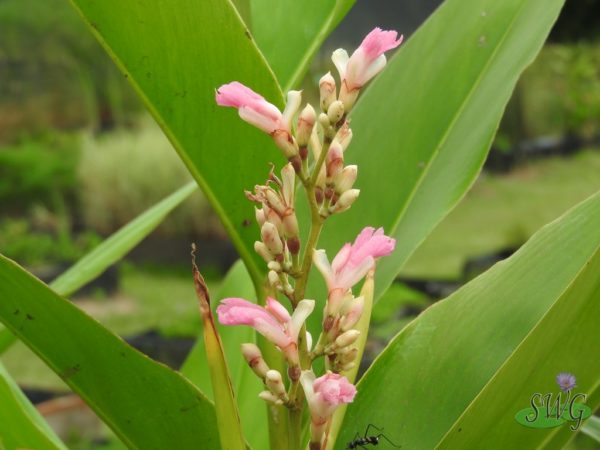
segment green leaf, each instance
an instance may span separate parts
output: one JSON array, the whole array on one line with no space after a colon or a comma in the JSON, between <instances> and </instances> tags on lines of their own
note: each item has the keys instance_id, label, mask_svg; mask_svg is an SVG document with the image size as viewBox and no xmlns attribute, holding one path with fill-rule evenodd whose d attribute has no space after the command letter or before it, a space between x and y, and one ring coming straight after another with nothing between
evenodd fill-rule
<instances>
[{"instance_id":1,"label":"green leaf","mask_svg":"<svg viewBox=\"0 0 600 450\"><path fill-rule=\"evenodd\" d=\"M484 441L487 448L537 448L547 439L563 429L532 430L517 423L513 417L518 411L529 406L531 396L537 392L558 392L555 377L559 372L573 372L577 377L577 391L595 395L587 404L593 407L599 405L600 365L596 349L597 324L600 318L600 212L600 192L539 231L512 257L500 263L446 299L429 308L401 332L375 361L359 384L357 399L349 408L336 448L340 448L369 423L386 428L386 435L404 448L475 448Z\"/></svg>"},{"instance_id":2,"label":"green leaf","mask_svg":"<svg viewBox=\"0 0 600 450\"><path fill-rule=\"evenodd\" d=\"M121 259L133 248L154 230L174 208L180 204L196 190L197 186L195 182L190 182L162 200L137 217L101 243L97 247L62 274L50 284L51 288L62 296L69 296L80 288L100 275L109 267ZM9 330L2 328L0 332L0 355L15 342L16 338Z\"/></svg>"},{"instance_id":3,"label":"green leaf","mask_svg":"<svg viewBox=\"0 0 600 450\"><path fill-rule=\"evenodd\" d=\"M133 85L217 212L255 282L259 284L260 274L265 271L263 261L251 250L258 231L255 225L244 227L245 222L254 222L254 208L244 195L244 191L265 180L268 173L267 161L280 162L282 157L267 135L240 120L235 110L216 106L214 89L233 80L242 82L278 106L282 106L282 95L272 73L254 43L236 10L229 0L175 0L169 1L71 0L98 39Z\"/></svg>"},{"instance_id":4,"label":"green leaf","mask_svg":"<svg viewBox=\"0 0 600 450\"><path fill-rule=\"evenodd\" d=\"M252 12L252 31L260 49L264 53L285 91L293 88L297 89L311 61L328 35L332 31L351 8L356 0L306 0L302 1L286 0L253 0L251 4Z\"/></svg>"},{"instance_id":5,"label":"green leaf","mask_svg":"<svg viewBox=\"0 0 600 450\"><path fill-rule=\"evenodd\" d=\"M83 399L130 449L202 448L219 448L219 440L213 406L197 388L179 374L139 353L68 301L58 296L45 285L7 258L0 255L0 320L27 345Z\"/></svg>"},{"instance_id":6,"label":"green leaf","mask_svg":"<svg viewBox=\"0 0 600 450\"><path fill-rule=\"evenodd\" d=\"M354 139L345 155L346 164L358 164L357 187L361 189L361 196L349 211L332 218L325 228L319 245L333 255L346 242L352 241L363 226L383 226L386 232L397 239L397 247L391 256L382 259L378 265L375 300L385 291L408 258L445 215L455 206L472 184L481 168L506 104L520 74L539 51L564 1L560 0L447 0L400 49L360 100L351 115Z\"/></svg>"},{"instance_id":7,"label":"green leaf","mask_svg":"<svg viewBox=\"0 0 600 450\"><path fill-rule=\"evenodd\" d=\"M20 449L29 448L37 450L67 450L67 448L60 440L35 408L23 393L1 363L0 365L0 440L5 447L12 449Z\"/></svg>"},{"instance_id":8,"label":"green leaf","mask_svg":"<svg viewBox=\"0 0 600 450\"><path fill-rule=\"evenodd\" d=\"M228 366L224 354L222 342L218 332L211 307L210 295L206 283L199 271L195 261L195 248L193 245L193 278L199 303L199 309L203 324L202 328L204 345L211 381L216 415L220 438L222 448L234 450L245 450L246 446L244 435L242 431L239 414Z\"/></svg>"},{"instance_id":9,"label":"green leaf","mask_svg":"<svg viewBox=\"0 0 600 450\"><path fill-rule=\"evenodd\" d=\"M587 435L596 441L600 443L600 418L596 416L591 416L581 429L581 432Z\"/></svg>"},{"instance_id":10,"label":"green leaf","mask_svg":"<svg viewBox=\"0 0 600 450\"><path fill-rule=\"evenodd\" d=\"M237 397L244 434L251 447L255 449L268 448L268 430L266 424L267 417L262 402L258 396L263 387L261 382L248 367L241 354L240 348L242 343L255 342L254 331L249 327L242 327L220 326L219 330L227 362ZM242 262L238 261L228 272L218 293L212 296L214 311L221 299L229 297L239 297L252 301L256 301L251 280ZM206 356L203 339L200 337L181 369L183 374L211 399L213 399L208 362Z\"/></svg>"}]
</instances>

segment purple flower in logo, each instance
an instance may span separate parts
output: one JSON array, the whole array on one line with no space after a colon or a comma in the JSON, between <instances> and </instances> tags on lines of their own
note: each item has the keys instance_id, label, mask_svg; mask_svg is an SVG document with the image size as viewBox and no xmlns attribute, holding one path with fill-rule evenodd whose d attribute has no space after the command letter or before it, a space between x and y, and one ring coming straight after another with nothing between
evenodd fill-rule
<instances>
[{"instance_id":1,"label":"purple flower in logo","mask_svg":"<svg viewBox=\"0 0 600 450\"><path fill-rule=\"evenodd\" d=\"M559 373L556 377L556 381L563 392L567 392L576 387L576 379L574 375L566 372L562 372L564 373Z\"/></svg>"}]
</instances>

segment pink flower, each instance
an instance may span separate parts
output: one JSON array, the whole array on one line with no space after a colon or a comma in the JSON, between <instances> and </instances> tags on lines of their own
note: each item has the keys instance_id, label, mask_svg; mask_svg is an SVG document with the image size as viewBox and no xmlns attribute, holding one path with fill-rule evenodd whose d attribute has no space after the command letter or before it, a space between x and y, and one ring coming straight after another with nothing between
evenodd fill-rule
<instances>
[{"instance_id":1,"label":"pink flower","mask_svg":"<svg viewBox=\"0 0 600 450\"><path fill-rule=\"evenodd\" d=\"M314 424L321 424L331 417L339 405L350 403L352 402L357 392L356 387L347 380L344 376L330 372L316 379L313 371L303 371L300 377L300 381L304 390L311 414L312 420Z\"/></svg>"},{"instance_id":2,"label":"pink flower","mask_svg":"<svg viewBox=\"0 0 600 450\"><path fill-rule=\"evenodd\" d=\"M368 34L350 58L345 50L341 49L336 50L332 57L333 61L337 68L341 79L348 91L359 89L382 70L386 64L385 52L399 46L403 40L403 36L397 37L397 31L384 31L379 28L375 28Z\"/></svg>"},{"instance_id":3,"label":"pink flower","mask_svg":"<svg viewBox=\"0 0 600 450\"><path fill-rule=\"evenodd\" d=\"M271 135L277 144L285 153L289 157L297 153L297 146L291 135L291 122L300 105L301 99L301 91L289 91L285 111L281 112L276 106L266 101L263 97L241 83L236 81L223 85L216 91L216 101L218 105L237 108L240 117L245 121Z\"/></svg>"},{"instance_id":4,"label":"pink flower","mask_svg":"<svg viewBox=\"0 0 600 450\"><path fill-rule=\"evenodd\" d=\"M375 229L371 227L366 227L361 232L352 245L349 243L345 244L335 257L330 265L324 250L318 250L314 252L313 259L315 264L324 277L330 293L338 288L345 292L361 280L374 265L376 258L389 255L395 249L395 239L384 235L383 228Z\"/></svg>"},{"instance_id":5,"label":"pink flower","mask_svg":"<svg viewBox=\"0 0 600 450\"><path fill-rule=\"evenodd\" d=\"M225 298L217 308L219 322L224 325L247 325L252 327L258 332L281 349L289 360L295 363L298 359L297 350L298 335L301 328L308 315L312 312L314 305L314 300L301 300L291 316L285 308L277 300L268 297L265 308L240 298Z\"/></svg>"},{"instance_id":6,"label":"pink flower","mask_svg":"<svg viewBox=\"0 0 600 450\"><path fill-rule=\"evenodd\" d=\"M333 52L332 59L340 75L341 83L339 98L343 103L345 111L349 112L353 106L358 96L360 88L380 72L386 66L386 59L384 52L399 46L403 39L403 36L397 39L397 31L384 31L379 28L374 28L365 38L361 44L350 57L345 49L339 49Z\"/></svg>"}]
</instances>

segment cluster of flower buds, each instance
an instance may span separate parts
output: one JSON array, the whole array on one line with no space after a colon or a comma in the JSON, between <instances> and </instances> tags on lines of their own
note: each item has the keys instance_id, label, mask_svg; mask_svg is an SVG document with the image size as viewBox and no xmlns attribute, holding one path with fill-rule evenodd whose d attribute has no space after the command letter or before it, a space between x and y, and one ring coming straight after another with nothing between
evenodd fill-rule
<instances>
[{"instance_id":1,"label":"cluster of flower buds","mask_svg":"<svg viewBox=\"0 0 600 450\"><path fill-rule=\"evenodd\" d=\"M386 65L385 52L398 46L402 40L395 31L384 31L377 28L368 34L359 47L350 57L342 48L333 52L332 59L339 73L339 88L330 72L319 79L320 113L308 104L299 112L302 100L300 91L289 91L283 112L243 84L234 81L217 89L216 100L219 105L237 108L240 117L271 136L288 161L281 171L281 178L277 177L272 168L266 185L257 185L252 193L246 192L247 197L261 206L255 209L261 239L255 243L255 251L267 262L269 285L289 298L294 309L291 314L275 298L267 298L264 308L240 298L226 298L217 309L219 320L223 325L247 325L252 327L280 350L288 364L288 384L280 372L270 369L256 344L242 344L242 353L251 368L264 384L265 389L259 396L273 405L285 405L293 409L299 408L298 386L302 385L311 415L311 436L310 449L320 449L328 422L339 405L352 402L357 389L340 373L354 368L359 351L356 344L360 334L356 327L363 312L365 298L352 296L352 287L374 269L376 259L390 253L395 245L394 239L385 236L382 229L365 228L352 244L346 244L330 264L324 251L315 249L320 229L312 229L300 264L299 229L295 211L296 176L300 180L308 195L313 226L320 226L328 216L346 211L357 199L360 190L354 188L358 171L355 165L344 166L344 154L352 139L352 132L347 118L363 86ZM315 301L303 299L312 260L324 277L329 290L324 310L323 329L315 349L311 352L310 334L304 331L306 317L314 310ZM322 355L326 357L327 373L317 379L311 368L312 359ZM311 153L314 163L308 162Z\"/></svg>"},{"instance_id":2,"label":"cluster of flower buds","mask_svg":"<svg viewBox=\"0 0 600 450\"><path fill-rule=\"evenodd\" d=\"M327 153L324 164L320 172L316 183L318 195L317 200L320 205L320 216L325 217L331 214L341 213L349 209L354 202L358 198L360 191L357 189L353 189L354 182L356 181L358 170L356 165L344 166L344 153L350 143L352 136L352 131L349 126L348 122L344 122L332 140Z\"/></svg>"},{"instance_id":3,"label":"cluster of flower buds","mask_svg":"<svg viewBox=\"0 0 600 450\"><path fill-rule=\"evenodd\" d=\"M255 344L249 343L243 343L241 348L244 358L252 370L263 382L267 389L258 394L260 398L270 403L277 405L282 405L287 403L289 399L285 387L281 373L276 370L270 369L264 359L260 350Z\"/></svg>"},{"instance_id":4,"label":"cluster of flower buds","mask_svg":"<svg viewBox=\"0 0 600 450\"><path fill-rule=\"evenodd\" d=\"M246 196L252 201L259 203L262 207L255 209L256 220L261 230L261 241L256 241L254 246L255 250L267 263L269 270L268 279L271 285L289 296L294 292L289 282L287 274L292 273L297 265L300 248L299 229L295 209L295 172L292 164L288 163L281 171L281 179L276 176L272 169L266 185L256 185L254 193L246 192Z\"/></svg>"}]
</instances>

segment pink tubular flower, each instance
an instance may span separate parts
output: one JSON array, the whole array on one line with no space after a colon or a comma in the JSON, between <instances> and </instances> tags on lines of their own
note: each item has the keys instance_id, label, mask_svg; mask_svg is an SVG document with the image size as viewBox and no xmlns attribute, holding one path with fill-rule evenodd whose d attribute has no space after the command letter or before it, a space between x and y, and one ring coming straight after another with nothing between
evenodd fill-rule
<instances>
[{"instance_id":1,"label":"pink tubular flower","mask_svg":"<svg viewBox=\"0 0 600 450\"><path fill-rule=\"evenodd\" d=\"M217 105L233 107L237 108L241 118L247 122L270 134L274 132L278 129L286 129L282 122L283 116L277 107L267 101L261 96L239 82L232 82L222 86L217 90L216 97Z\"/></svg>"},{"instance_id":2,"label":"pink tubular flower","mask_svg":"<svg viewBox=\"0 0 600 450\"><path fill-rule=\"evenodd\" d=\"M332 57L333 61L337 68L341 78L348 91L359 89L382 70L386 64L385 52L399 46L403 40L403 36L397 39L397 31L384 31L379 28L374 28L365 38L350 58L345 50L341 49L336 50Z\"/></svg>"},{"instance_id":3,"label":"pink tubular flower","mask_svg":"<svg viewBox=\"0 0 600 450\"><path fill-rule=\"evenodd\" d=\"M344 104L346 112L350 110L357 98L359 89L380 72L386 66L386 61L385 52L399 46L403 40L403 36L397 37L397 31L384 31L379 28L375 28L367 35L360 45L350 57L344 49L338 49L332 54L332 59L339 73L342 84L339 98Z\"/></svg>"},{"instance_id":4,"label":"pink tubular flower","mask_svg":"<svg viewBox=\"0 0 600 450\"><path fill-rule=\"evenodd\" d=\"M371 227L366 227L361 232L352 245L349 243L345 244L335 257L330 265L324 250L315 251L313 257L315 264L324 277L330 293L338 288L344 291L348 290L363 278L374 265L376 258L389 255L395 249L395 239L384 235L383 228L375 229Z\"/></svg>"},{"instance_id":5,"label":"pink tubular flower","mask_svg":"<svg viewBox=\"0 0 600 450\"><path fill-rule=\"evenodd\" d=\"M258 332L281 349L289 360L297 363L297 345L299 332L308 315L312 312L314 305L314 300L303 300L299 302L297 307L292 316L277 300L269 297L265 308L240 298L225 298L217 308L219 322L224 325L247 325L252 327Z\"/></svg>"},{"instance_id":6,"label":"pink tubular flower","mask_svg":"<svg viewBox=\"0 0 600 450\"><path fill-rule=\"evenodd\" d=\"M297 152L296 145L291 135L291 123L294 115L300 106L301 98L301 91L289 91L286 106L283 113L274 105L266 101L263 97L241 83L235 81L217 88L216 101L218 105L237 108L240 117L245 121L269 134L274 138L276 143L285 153L289 157Z\"/></svg>"},{"instance_id":7,"label":"pink tubular flower","mask_svg":"<svg viewBox=\"0 0 600 450\"><path fill-rule=\"evenodd\" d=\"M336 410L338 406L352 402L357 392L356 387L352 384L343 376L329 372L322 376L315 379L315 374L311 371L303 371L300 377L300 381L306 396L311 416L311 442L321 442L323 434L325 430L327 422Z\"/></svg>"}]
</instances>

